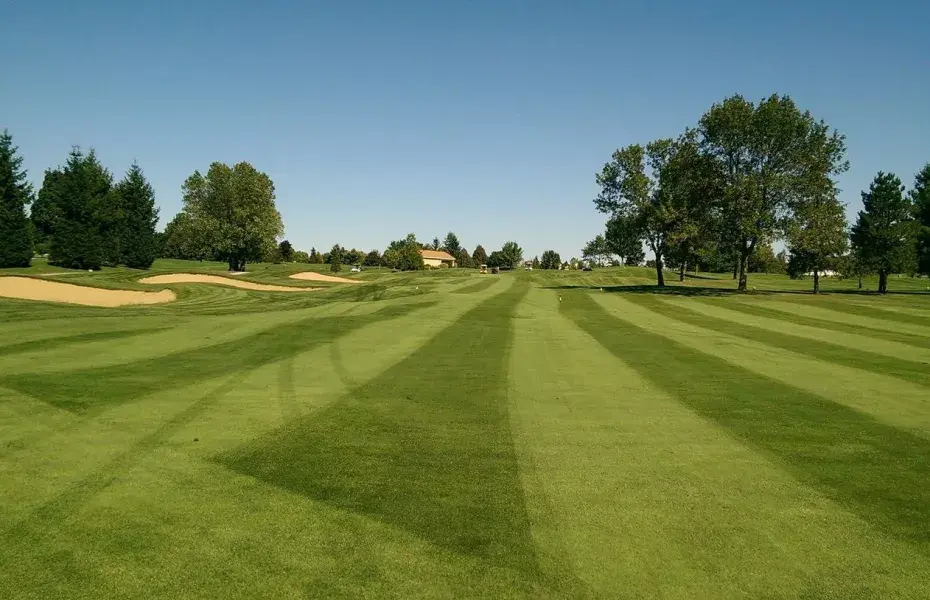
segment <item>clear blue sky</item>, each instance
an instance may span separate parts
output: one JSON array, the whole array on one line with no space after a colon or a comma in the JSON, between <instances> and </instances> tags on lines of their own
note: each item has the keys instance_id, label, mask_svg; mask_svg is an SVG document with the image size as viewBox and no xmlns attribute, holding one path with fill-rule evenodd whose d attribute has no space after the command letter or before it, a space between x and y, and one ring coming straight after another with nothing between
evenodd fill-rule
<instances>
[{"instance_id":1,"label":"clear blue sky","mask_svg":"<svg viewBox=\"0 0 930 600\"><path fill-rule=\"evenodd\" d=\"M288 237L299 249L345 245L377 249L411 231L424 240L454 230L469 248L480 242L489 250L515 238L530 256L551 247L568 259L602 228L604 219L593 208L594 174L618 146L676 134L695 121L710 104L738 91L754 100L774 92L785 93L847 135L852 169L840 182L851 214L859 209L859 194L879 169L897 173L907 184L930 156L930 5L921 1L653 2L479 0L452 2L418 0L267 2L164 0L156 2L1 0L3 72L0 90L0 128L10 128L36 185L45 168L63 163L71 146L93 147L118 178L137 159L155 188L163 226L181 207L180 183L195 169L205 170L211 161L249 161L273 178Z\"/></svg>"}]
</instances>

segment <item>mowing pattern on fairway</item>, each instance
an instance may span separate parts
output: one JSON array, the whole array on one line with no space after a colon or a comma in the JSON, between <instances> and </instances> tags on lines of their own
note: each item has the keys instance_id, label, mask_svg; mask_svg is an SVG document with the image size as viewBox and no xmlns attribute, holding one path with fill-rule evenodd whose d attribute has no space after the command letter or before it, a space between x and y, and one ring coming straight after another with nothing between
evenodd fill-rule
<instances>
[{"instance_id":1,"label":"mowing pattern on fairway","mask_svg":"<svg viewBox=\"0 0 930 600\"><path fill-rule=\"evenodd\" d=\"M785 464L799 480L815 487L836 502L896 536L920 545L923 551L930 552L930 502L925 498L930 485L930 440L878 422L864 414L773 379L762 377L715 357L690 348L607 313L591 296L579 294L562 304L562 312L607 349L635 369L650 382L746 442ZM690 313L668 308L659 297L629 296L624 301L631 300L669 316L669 327L674 327L673 319L694 320ZM701 323L721 328L720 322L697 319ZM747 335L752 338L759 333L749 327ZM772 337L774 343L786 342L780 337Z\"/></svg>"},{"instance_id":2,"label":"mowing pattern on fairway","mask_svg":"<svg viewBox=\"0 0 930 600\"><path fill-rule=\"evenodd\" d=\"M77 414L102 409L160 390L181 387L236 371L253 369L287 357L384 318L399 317L430 305L425 303L385 307L367 315L327 318L313 317L274 327L228 342L135 362L54 374L22 374L0 378L0 385L34 397Z\"/></svg>"},{"instance_id":3,"label":"mowing pattern on fairway","mask_svg":"<svg viewBox=\"0 0 930 600\"><path fill-rule=\"evenodd\" d=\"M450 551L485 559L493 566L508 568L531 577L537 568L506 406L506 370L513 312L527 290L519 285L484 301L402 362L321 412L289 425L218 460L232 469L345 510L373 517L408 531Z\"/></svg>"}]
</instances>

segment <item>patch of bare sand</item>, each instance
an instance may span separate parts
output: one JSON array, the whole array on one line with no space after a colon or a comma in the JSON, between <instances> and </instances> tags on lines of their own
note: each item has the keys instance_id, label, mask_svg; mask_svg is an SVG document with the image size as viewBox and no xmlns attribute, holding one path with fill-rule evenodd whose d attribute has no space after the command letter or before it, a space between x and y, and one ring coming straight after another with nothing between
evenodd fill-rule
<instances>
[{"instance_id":1,"label":"patch of bare sand","mask_svg":"<svg viewBox=\"0 0 930 600\"><path fill-rule=\"evenodd\" d=\"M150 276L139 280L141 283L152 284L204 283L222 285L244 289L260 291L303 292L315 291L322 288L316 288L272 285L232 279L227 277L202 274L185 274L170 274Z\"/></svg>"},{"instance_id":2,"label":"patch of bare sand","mask_svg":"<svg viewBox=\"0 0 930 600\"><path fill-rule=\"evenodd\" d=\"M0 296L10 298L103 307L115 307L127 305L165 303L176 299L175 293L168 289L155 292L103 289L26 277L6 276L0 278Z\"/></svg>"},{"instance_id":3,"label":"patch of bare sand","mask_svg":"<svg viewBox=\"0 0 930 600\"><path fill-rule=\"evenodd\" d=\"M290 275L290 278L297 279L323 282L338 283L362 283L361 281L352 279L334 276L313 272L303 272Z\"/></svg>"}]
</instances>

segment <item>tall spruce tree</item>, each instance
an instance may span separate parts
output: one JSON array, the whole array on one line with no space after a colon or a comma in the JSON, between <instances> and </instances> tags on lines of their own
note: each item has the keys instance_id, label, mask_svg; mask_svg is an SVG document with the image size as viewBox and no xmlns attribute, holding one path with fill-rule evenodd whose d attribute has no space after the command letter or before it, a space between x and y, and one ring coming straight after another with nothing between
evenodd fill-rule
<instances>
[{"instance_id":1,"label":"tall spruce tree","mask_svg":"<svg viewBox=\"0 0 930 600\"><path fill-rule=\"evenodd\" d=\"M118 231L120 236L119 245L119 261L131 268L148 269L156 257L155 229L158 218L158 210L155 205L154 189L147 181L141 168L135 162L130 168L123 180L116 185L114 192L117 199L122 221Z\"/></svg>"},{"instance_id":2,"label":"tall spruce tree","mask_svg":"<svg viewBox=\"0 0 930 600\"><path fill-rule=\"evenodd\" d=\"M930 162L916 175L914 187L911 191L911 196L915 209L919 227L917 242L918 270L923 274L930 275Z\"/></svg>"},{"instance_id":3,"label":"tall spruce tree","mask_svg":"<svg viewBox=\"0 0 930 600\"><path fill-rule=\"evenodd\" d=\"M60 188L60 181L63 176L62 168L45 170L43 183L31 208L30 217L33 224L34 240L37 250L44 254L48 254L55 224L59 215L59 204L58 200Z\"/></svg>"},{"instance_id":4,"label":"tall spruce tree","mask_svg":"<svg viewBox=\"0 0 930 600\"><path fill-rule=\"evenodd\" d=\"M25 210L32 200L32 188L26 180L26 171L22 169L22 157L17 156L17 149L13 144L11 134L5 130L0 137L0 268L15 267L29 267L33 255L31 229Z\"/></svg>"},{"instance_id":5,"label":"tall spruce tree","mask_svg":"<svg viewBox=\"0 0 930 600\"><path fill-rule=\"evenodd\" d=\"M70 154L66 165L58 178L54 181L55 189L56 214L50 250L50 263L67 268L90 269L99 269L107 258L108 244L104 237L104 224L110 219L106 213L111 206L112 176L101 164L92 150L85 154L76 146Z\"/></svg>"},{"instance_id":6,"label":"tall spruce tree","mask_svg":"<svg viewBox=\"0 0 930 600\"><path fill-rule=\"evenodd\" d=\"M858 213L858 219L852 230L851 240L857 255L875 271L879 274L879 293L887 293L887 280L890 273L912 270L915 264L915 244L916 222L913 218L913 204L904 194L904 187L894 174L879 172L871 184L868 192L862 192L863 210Z\"/></svg>"}]
</instances>

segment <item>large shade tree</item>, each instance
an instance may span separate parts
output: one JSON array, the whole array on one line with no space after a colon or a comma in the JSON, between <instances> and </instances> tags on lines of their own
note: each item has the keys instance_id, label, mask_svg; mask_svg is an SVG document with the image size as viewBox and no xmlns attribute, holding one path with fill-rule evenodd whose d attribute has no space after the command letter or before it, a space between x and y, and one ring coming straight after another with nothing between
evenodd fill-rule
<instances>
[{"instance_id":1,"label":"large shade tree","mask_svg":"<svg viewBox=\"0 0 930 600\"><path fill-rule=\"evenodd\" d=\"M701 118L698 129L702 151L718 163L724 181L719 207L727 239L738 253L739 291L747 290L748 259L758 244L783 235L790 214L792 201L822 193L825 179L831 179L848 169L844 137L821 121L817 121L809 112L802 112L789 97L773 95L756 104L736 95L716 104Z\"/></svg>"},{"instance_id":2,"label":"large shade tree","mask_svg":"<svg viewBox=\"0 0 930 600\"><path fill-rule=\"evenodd\" d=\"M283 234L283 222L275 204L275 195L273 182L266 174L257 170L248 162L240 162L232 167L216 161L209 168L205 175L196 170L185 182L183 188L183 198L184 210L190 215L194 230L214 252L218 259L227 261L230 271L240 271L245 270L247 262L259 260L276 246L276 238Z\"/></svg>"},{"instance_id":3,"label":"large shade tree","mask_svg":"<svg viewBox=\"0 0 930 600\"><path fill-rule=\"evenodd\" d=\"M543 252L540 262L540 268L548 270L557 270L561 265L561 259L558 253L553 250L547 250Z\"/></svg>"}]
</instances>

